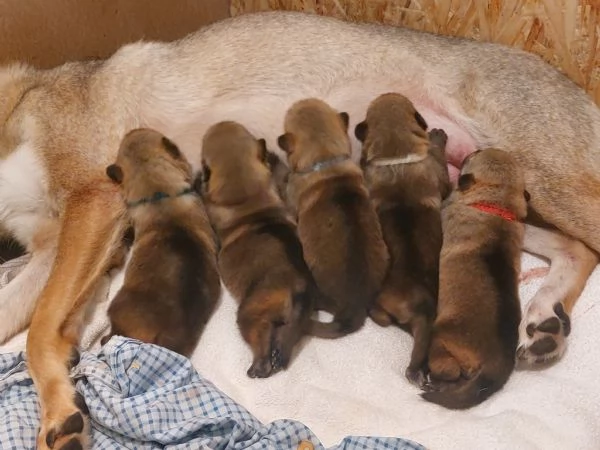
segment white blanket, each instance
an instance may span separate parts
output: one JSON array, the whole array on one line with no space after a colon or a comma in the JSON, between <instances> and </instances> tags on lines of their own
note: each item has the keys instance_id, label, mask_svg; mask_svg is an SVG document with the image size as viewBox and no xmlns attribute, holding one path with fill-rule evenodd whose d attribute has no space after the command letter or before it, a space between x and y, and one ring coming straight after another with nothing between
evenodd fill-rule
<instances>
[{"instance_id":1,"label":"white blanket","mask_svg":"<svg viewBox=\"0 0 600 450\"><path fill-rule=\"evenodd\" d=\"M285 418L297 419L310 427L326 446L334 445L347 435L399 436L414 440L431 449L584 450L600 449L600 310L598 298L600 291L600 269L596 269L572 315L573 330L568 339L569 347L563 359L552 367L538 371L516 371L503 390L478 407L462 412L450 411L424 401L402 375L408 362L412 343L409 335L395 328L380 328L370 321L359 333L335 340L306 339L288 370L265 380L250 379L245 375L252 358L235 325L236 304L228 294L224 296L218 309L209 323L193 356L194 365L202 374L264 422ZM102 293L95 313L83 339L83 344L97 346L97 339L107 328L105 312L109 301L122 282L122 272L113 276L109 293ZM523 305L541 284L541 277L520 285ZM24 350L25 332L0 349L5 351ZM523 269L542 267L545 263L529 255L523 255Z\"/></svg>"}]
</instances>

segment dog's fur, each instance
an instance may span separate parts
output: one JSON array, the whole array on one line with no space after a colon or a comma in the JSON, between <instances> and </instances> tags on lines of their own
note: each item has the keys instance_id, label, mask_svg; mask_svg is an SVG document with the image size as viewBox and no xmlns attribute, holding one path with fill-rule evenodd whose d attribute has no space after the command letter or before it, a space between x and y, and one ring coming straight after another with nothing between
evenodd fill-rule
<instances>
[{"instance_id":1,"label":"dog's fur","mask_svg":"<svg viewBox=\"0 0 600 450\"><path fill-rule=\"evenodd\" d=\"M107 310L111 326L110 334L103 339L103 344L111 335L120 335L159 345L189 357L194 350L206 324L214 311L221 294L221 287L217 264L217 243L203 204L194 186L191 166L173 142L154 130L137 129L125 136L115 163L107 167L107 175L121 187L124 199L129 206L128 210L135 237L131 250L132 254L125 273L124 283ZM158 194L165 197L153 199Z\"/></svg>"},{"instance_id":2,"label":"dog's fur","mask_svg":"<svg viewBox=\"0 0 600 450\"><path fill-rule=\"evenodd\" d=\"M518 284L524 228L522 221L526 217L529 195L526 190L522 171L510 154L501 150L489 148L474 153L467 158L461 172L457 188L452 194L443 210L444 241L440 258L440 280L437 316L434 324L428 358L430 383L426 387L430 392L422 394L425 399L449 408L462 409L479 404L503 386L514 369L518 337L518 328L521 318Z\"/></svg>"},{"instance_id":3,"label":"dog's fur","mask_svg":"<svg viewBox=\"0 0 600 450\"><path fill-rule=\"evenodd\" d=\"M389 262L389 257L375 211L370 201L361 169L350 158L350 146L348 136L348 115L343 112L339 113L321 100L310 98L296 102L286 114L284 124L285 133L278 138L278 144L287 153L290 170L287 188L288 203L297 216L298 232L306 261L321 294L315 308L334 314L333 322L327 323L314 321L311 334L325 338L336 338L356 331L364 325L368 309L379 293ZM331 164L326 167L316 169L320 164Z\"/></svg>"},{"instance_id":4,"label":"dog's fur","mask_svg":"<svg viewBox=\"0 0 600 450\"><path fill-rule=\"evenodd\" d=\"M431 331L437 305L439 256L442 244L441 204L451 189L445 156L446 134L441 130L435 129L427 133L427 124L411 102L401 94L387 93L375 99L369 106L365 120L356 126L355 135L363 144L361 162L372 201L377 212L390 257L390 267L380 294L370 312L371 318L380 325L385 326L395 323L408 329L414 337L414 344L406 375L411 382L419 385L424 381L418 377L426 361Z\"/></svg>"},{"instance_id":5,"label":"dog's fur","mask_svg":"<svg viewBox=\"0 0 600 450\"><path fill-rule=\"evenodd\" d=\"M288 367L295 346L307 331L312 307L313 282L303 258L302 248L296 232L296 226L277 193L269 168L264 140L255 138L240 124L233 122L221 122L211 127L203 139L203 193L211 220L220 238L219 268L223 281L231 293L239 302L237 321L242 336L252 349L253 361L247 372L250 377L264 378Z\"/></svg>"},{"instance_id":6,"label":"dog's fur","mask_svg":"<svg viewBox=\"0 0 600 450\"><path fill-rule=\"evenodd\" d=\"M595 252L600 251L600 110L580 88L536 56L502 46L377 25L353 24L330 18L291 12L248 14L219 22L175 43L138 43L126 46L106 61L72 63L44 72L17 64L0 70L0 228L18 240L33 255L27 266L0 294L0 341L7 339L31 322L27 345L29 368L40 396L41 424L38 445L47 450L46 436L54 429L56 450L71 440L85 446L84 427L63 429L66 419L78 411L66 364L79 337L81 313L120 246L127 220L118 189L105 177L104 168L114 161L120 141L128 131L144 125L171 137L190 161L200 162L201 138L210 125L222 120L240 121L255 135L265 137L269 148L275 147L282 118L293 102L313 95L355 118L363 118L369 102L384 92L399 92L408 96L432 128L443 128L449 136L446 150L453 178L462 159L476 148L492 146L509 149L524 171L532 209L557 231L526 228L524 248L551 258L552 268L541 289L526 308L520 334L522 360L534 362L540 357L529 351L535 343L549 336L558 344L544 355L551 360L560 357L566 346L567 327L561 326L554 334L537 329L545 320L556 317L559 304L567 318L598 258ZM353 147L358 153L358 141L352 140Z\"/></svg>"}]
</instances>

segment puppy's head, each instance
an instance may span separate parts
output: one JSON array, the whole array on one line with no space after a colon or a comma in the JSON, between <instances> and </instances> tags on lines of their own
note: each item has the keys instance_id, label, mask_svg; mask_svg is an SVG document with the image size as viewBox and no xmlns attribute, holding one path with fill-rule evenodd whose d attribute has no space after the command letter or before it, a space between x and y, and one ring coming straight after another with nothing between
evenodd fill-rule
<instances>
[{"instance_id":1,"label":"puppy's head","mask_svg":"<svg viewBox=\"0 0 600 450\"><path fill-rule=\"evenodd\" d=\"M114 182L122 186L125 197L129 200L146 197L159 191L172 195L191 183L192 179L192 170L190 164L174 143L157 131L144 128L130 131L121 142L116 162L106 168L106 174Z\"/></svg>"},{"instance_id":2,"label":"puppy's head","mask_svg":"<svg viewBox=\"0 0 600 450\"><path fill-rule=\"evenodd\" d=\"M525 182L522 170L515 160L508 152L493 148L487 148L473 153L466 158L462 166L458 181L457 194L466 201L471 202L483 201L497 204L513 211L521 218L525 218L529 194L525 188Z\"/></svg>"},{"instance_id":3,"label":"puppy's head","mask_svg":"<svg viewBox=\"0 0 600 450\"><path fill-rule=\"evenodd\" d=\"M350 156L351 152L349 139L347 134L349 118L347 113L336 111L326 103L314 98L310 98L296 102L287 112L284 121L284 129L285 133L278 138L278 146L287 153L289 166L292 171L300 171L308 169L317 163L339 156L346 155Z\"/></svg>"},{"instance_id":4,"label":"puppy's head","mask_svg":"<svg viewBox=\"0 0 600 450\"><path fill-rule=\"evenodd\" d=\"M362 160L367 161L376 158L385 158L402 157L414 154L423 156L427 154L429 143L428 135L426 131L428 127L427 123L408 98L398 93L388 93L379 96L371 102L368 108L365 120L356 125L354 132L357 139L363 143Z\"/></svg>"},{"instance_id":5,"label":"puppy's head","mask_svg":"<svg viewBox=\"0 0 600 450\"><path fill-rule=\"evenodd\" d=\"M268 166L266 144L264 139L256 139L245 127L238 123L230 121L224 121L211 126L207 131L203 139L202 160L202 192L209 202L224 206L239 204L269 187L271 180L270 170Z\"/></svg>"}]
</instances>

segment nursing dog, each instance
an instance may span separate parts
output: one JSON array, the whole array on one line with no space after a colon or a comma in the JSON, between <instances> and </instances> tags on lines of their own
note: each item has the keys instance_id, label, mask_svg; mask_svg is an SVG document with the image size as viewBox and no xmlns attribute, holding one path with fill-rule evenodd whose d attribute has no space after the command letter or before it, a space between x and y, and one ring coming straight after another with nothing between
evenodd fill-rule
<instances>
[{"instance_id":1,"label":"nursing dog","mask_svg":"<svg viewBox=\"0 0 600 450\"><path fill-rule=\"evenodd\" d=\"M367 185L381 225L384 239L390 254L390 266L380 294L370 310L370 316L378 325L386 326L395 323L408 329L414 338L412 354L406 373L407 378L416 385L423 382L419 377L426 362L431 330L437 305L439 256L442 244L442 228L440 211L442 200L447 197L451 189L445 156L446 134L441 130L433 130L428 135L427 124L411 102L401 94L387 93L376 98L369 106L365 120L356 126L355 135L363 144L361 161Z\"/></svg>"},{"instance_id":2,"label":"nursing dog","mask_svg":"<svg viewBox=\"0 0 600 450\"><path fill-rule=\"evenodd\" d=\"M290 170L287 187L288 204L297 215L298 231L306 262L321 294L315 307L335 315L331 323L313 322L311 334L325 338L336 338L356 331L363 326L369 309L379 292L389 264L389 255L383 239L381 229L366 187L361 169L350 158L350 145L347 133L348 115L344 112L339 113L321 100L310 98L295 102L285 115L284 126L285 133L278 138L278 144L287 153Z\"/></svg>"},{"instance_id":3,"label":"nursing dog","mask_svg":"<svg viewBox=\"0 0 600 450\"><path fill-rule=\"evenodd\" d=\"M253 363L246 373L253 378L264 378L288 367L295 346L308 329L312 308L313 282L308 268L304 262L302 248L296 232L296 226L277 193L270 169L264 140L257 140L241 124L226 121L213 125L203 139L203 193L211 220L220 238L219 269L223 282L240 304L237 315L237 323L241 333L253 351Z\"/></svg>"},{"instance_id":4,"label":"nursing dog","mask_svg":"<svg viewBox=\"0 0 600 450\"><path fill-rule=\"evenodd\" d=\"M430 392L422 394L425 399L453 409L469 408L480 403L497 391L505 384L514 368L521 311L518 287L524 226L521 222L526 217L529 194L526 190L522 171L510 153L491 148L474 152L466 160L458 181L458 186L443 209L444 240L440 258L439 300L428 357L430 383L425 386Z\"/></svg>"},{"instance_id":5,"label":"nursing dog","mask_svg":"<svg viewBox=\"0 0 600 450\"><path fill-rule=\"evenodd\" d=\"M189 357L195 349L205 326L214 311L221 293L220 278L217 267L217 243L203 204L194 186L191 166L174 143L154 130L139 129L126 134L115 163L107 167L106 171L111 180L120 185L135 236L123 285L107 309L112 331L102 339L103 344L111 335L120 335L159 345Z\"/></svg>"},{"instance_id":6,"label":"nursing dog","mask_svg":"<svg viewBox=\"0 0 600 450\"><path fill-rule=\"evenodd\" d=\"M133 128L150 127L171 138L198 170L202 137L210 125L225 119L244 123L252 134L266 138L268 148L276 148L282 116L295 101L316 96L352 118L364 118L368 103L385 92L398 92L408 96L431 128L443 128L449 136L446 151L453 180L463 159L477 148L494 147L509 149L523 170L533 212L556 230L526 227L524 249L550 259L551 269L540 290L526 307L520 330L521 359L535 364L540 356L529 351L536 342L549 338L556 343L543 356L550 361L561 356L565 349L571 311L597 261L600 244L600 110L580 88L536 56L498 45L440 36L390 26L349 23L316 15L288 12L272 12L239 16L206 27L175 43L136 43L125 46L107 60L70 63L45 72L20 64L0 68L0 228L21 243L32 256L26 267L0 294L0 341L5 341L30 323L27 342L28 366L39 395L41 422L39 449L86 446L80 426L64 428L65 420L78 411L66 365L81 332L81 314L118 250L128 221L118 187L106 177L105 168L114 161L122 137ZM539 325L556 317L560 327L549 330ZM45 442L50 431L62 437ZM353 150L358 154L358 141L352 137Z\"/></svg>"}]
</instances>

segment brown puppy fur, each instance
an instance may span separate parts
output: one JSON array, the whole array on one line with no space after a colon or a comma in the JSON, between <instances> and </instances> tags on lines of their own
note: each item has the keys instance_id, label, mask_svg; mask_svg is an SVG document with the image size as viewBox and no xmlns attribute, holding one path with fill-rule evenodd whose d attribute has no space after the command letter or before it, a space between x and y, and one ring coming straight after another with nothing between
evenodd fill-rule
<instances>
[{"instance_id":1,"label":"brown puppy fur","mask_svg":"<svg viewBox=\"0 0 600 450\"><path fill-rule=\"evenodd\" d=\"M437 315L434 326L428 362L430 383L426 388L429 392L422 394L426 400L454 409L468 408L482 402L504 385L514 368L521 312L518 289L518 278L520 271L520 252L524 231L522 221L526 215L529 196L525 188L522 170L509 153L497 149L486 149L474 153L467 158L461 170L457 188L442 211L444 238L440 261L440 284Z\"/></svg>"},{"instance_id":2,"label":"brown puppy fur","mask_svg":"<svg viewBox=\"0 0 600 450\"><path fill-rule=\"evenodd\" d=\"M345 112L339 113L319 99L305 99L294 104L287 112L284 125L285 133L278 138L279 146L287 153L291 172L288 178L288 201L298 217L298 230L305 258L322 296L317 307L333 314L335 319L330 323L313 322L312 334L331 339L359 330L364 323L369 308L379 292L388 267L389 257L375 211L371 203L360 167L350 159L350 147L347 133L348 116Z\"/></svg>"},{"instance_id":3,"label":"brown puppy fur","mask_svg":"<svg viewBox=\"0 0 600 450\"><path fill-rule=\"evenodd\" d=\"M307 330L312 308L311 296L312 280L303 258L302 248L297 236L295 224L277 193L271 177L264 139L257 140L240 124L233 122L221 122L210 127L203 140L203 161L204 183L203 192L211 220L220 238L219 267L223 281L232 294L240 303L237 321L242 336L252 349L254 360L247 373L251 377L267 377L288 366L294 347Z\"/></svg>"},{"instance_id":4,"label":"brown puppy fur","mask_svg":"<svg viewBox=\"0 0 600 450\"><path fill-rule=\"evenodd\" d=\"M108 310L111 326L111 334L103 339L103 343L112 335L122 335L162 346L189 357L194 350L205 326L214 311L221 293L221 288L216 259L216 241L203 204L192 183L192 169L187 160L173 143L158 132L148 129L138 129L127 134L121 145L116 163L107 167L107 175L121 186L123 196L127 204L135 235L131 259L127 267L124 283Z\"/></svg>"},{"instance_id":5,"label":"brown puppy fur","mask_svg":"<svg viewBox=\"0 0 600 450\"><path fill-rule=\"evenodd\" d=\"M439 269L439 257L442 244L441 203L451 190L445 155L446 135L442 130L434 130L428 135L426 122L407 98L399 94L389 93L378 97L370 104L364 121L355 126L355 135L363 144L361 162L370 194L381 224L384 239L390 253L391 264L381 292L370 312L371 318L381 326L388 326L393 322L410 331L414 338L414 345L406 376L412 383L421 384L423 379L419 378L426 360L437 302Z\"/></svg>"}]
</instances>

